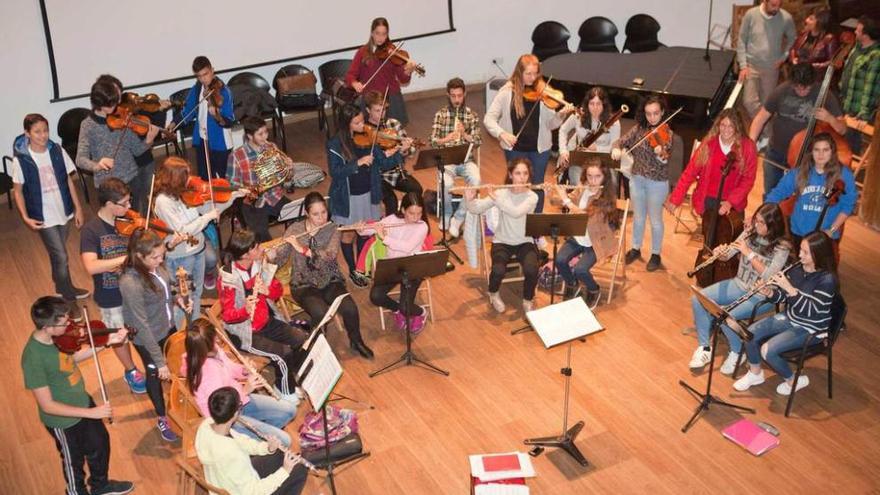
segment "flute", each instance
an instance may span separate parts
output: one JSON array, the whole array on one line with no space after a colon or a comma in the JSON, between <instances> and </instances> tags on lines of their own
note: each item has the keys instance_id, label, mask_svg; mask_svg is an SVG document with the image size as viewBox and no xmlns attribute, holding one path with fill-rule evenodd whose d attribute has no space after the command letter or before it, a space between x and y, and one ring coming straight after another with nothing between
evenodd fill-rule
<instances>
[{"instance_id":1,"label":"flute","mask_svg":"<svg viewBox=\"0 0 880 495\"><path fill-rule=\"evenodd\" d=\"M750 233L750 229L744 229L742 233L731 243L726 246L724 250L714 254L693 268L693 270L687 272L687 276L690 278L694 277L699 271L711 265L720 258L727 256L732 248L731 244L745 238Z\"/></svg>"},{"instance_id":2,"label":"flute","mask_svg":"<svg viewBox=\"0 0 880 495\"><path fill-rule=\"evenodd\" d=\"M775 284L768 279L768 280L757 283L755 287L748 291L735 301L723 307L724 311L728 313L740 305L744 303L754 295L765 288ZM790 264L777 273L784 274L793 268L802 264L801 260Z\"/></svg>"},{"instance_id":3,"label":"flute","mask_svg":"<svg viewBox=\"0 0 880 495\"><path fill-rule=\"evenodd\" d=\"M280 450L285 453L289 453L294 456L297 464L302 464L312 472L317 473L318 469L315 465L303 457L299 454L293 452L282 444L278 446ZM262 439L268 442L271 437L259 430L256 426L239 416L236 421Z\"/></svg>"},{"instance_id":4,"label":"flute","mask_svg":"<svg viewBox=\"0 0 880 495\"><path fill-rule=\"evenodd\" d=\"M451 192L461 192L473 190L478 190L486 188L503 189L507 189L521 187L537 190L542 190L548 187L553 188L557 187L557 184L543 183L537 184L519 184L521 185L511 184L498 185L492 184L485 184L470 186L458 186L450 188L446 191ZM561 185L562 188L569 190L585 189L590 186L584 185Z\"/></svg>"},{"instance_id":5,"label":"flute","mask_svg":"<svg viewBox=\"0 0 880 495\"><path fill-rule=\"evenodd\" d=\"M286 236L284 236L261 243L264 250L271 250L276 248L289 240L289 239L294 238L298 239L310 235L314 234L326 227L333 224L333 223L329 221L319 227L297 234Z\"/></svg>"},{"instance_id":6,"label":"flute","mask_svg":"<svg viewBox=\"0 0 880 495\"><path fill-rule=\"evenodd\" d=\"M257 370L244 358L223 331L217 331L216 334L220 337L241 363L247 370L249 374L255 376L260 385L275 399L281 401L281 398L275 390Z\"/></svg>"},{"instance_id":7,"label":"flute","mask_svg":"<svg viewBox=\"0 0 880 495\"><path fill-rule=\"evenodd\" d=\"M371 228L374 228L378 222L360 222L353 224L340 226L336 229L339 231L353 231ZM410 224L406 223L400 223L398 224L393 224L389 225L383 224L384 229L391 229L405 226ZM422 223L420 221L416 223Z\"/></svg>"}]
</instances>

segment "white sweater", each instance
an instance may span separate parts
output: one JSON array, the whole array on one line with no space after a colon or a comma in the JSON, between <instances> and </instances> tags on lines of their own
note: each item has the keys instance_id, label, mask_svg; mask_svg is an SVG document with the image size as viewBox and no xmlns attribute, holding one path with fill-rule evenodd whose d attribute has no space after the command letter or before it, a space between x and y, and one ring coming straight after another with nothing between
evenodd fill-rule
<instances>
[{"instance_id":1,"label":"white sweater","mask_svg":"<svg viewBox=\"0 0 880 495\"><path fill-rule=\"evenodd\" d=\"M490 135L498 139L502 132L507 132L514 135L518 130L512 130L511 107L511 101L513 93L512 85L509 81L499 91L493 100L484 117L483 123ZM539 130L537 145L537 152L543 152L549 150L552 146L552 131L561 125L562 120L556 112L540 103ZM499 140L501 147L506 150L512 149L503 142Z\"/></svg>"},{"instance_id":2,"label":"white sweater","mask_svg":"<svg viewBox=\"0 0 880 495\"><path fill-rule=\"evenodd\" d=\"M497 228L494 233L494 242L507 245L514 246L535 241L534 239L525 235L527 214L534 212L538 199L537 193L530 190L520 193L514 193L509 189L498 189L496 193L496 200L489 197L477 199L467 203L467 210L472 213L481 214L496 205L500 214Z\"/></svg>"},{"instance_id":3,"label":"white sweater","mask_svg":"<svg viewBox=\"0 0 880 495\"><path fill-rule=\"evenodd\" d=\"M590 132L590 130L582 126L580 116L573 114L561 125L558 137L559 152L575 150L578 144L586 138ZM612 143L620 138L621 131L620 122L618 121L611 126L608 133L605 133L595 141L597 151L606 153L611 151Z\"/></svg>"}]
</instances>

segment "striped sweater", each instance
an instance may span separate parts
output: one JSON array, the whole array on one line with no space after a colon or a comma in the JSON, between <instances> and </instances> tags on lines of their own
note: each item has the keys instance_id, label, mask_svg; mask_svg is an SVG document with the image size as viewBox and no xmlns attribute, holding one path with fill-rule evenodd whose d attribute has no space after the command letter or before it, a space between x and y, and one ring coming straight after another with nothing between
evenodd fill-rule
<instances>
[{"instance_id":1,"label":"striped sweater","mask_svg":"<svg viewBox=\"0 0 880 495\"><path fill-rule=\"evenodd\" d=\"M787 274L788 279L797 290L797 294L790 296L776 287L770 301L777 303L786 302L786 316L792 324L803 328L811 334L820 333L827 331L832 318L831 307L834 296L837 291L834 275L826 271L806 272L799 266L790 270Z\"/></svg>"}]
</instances>

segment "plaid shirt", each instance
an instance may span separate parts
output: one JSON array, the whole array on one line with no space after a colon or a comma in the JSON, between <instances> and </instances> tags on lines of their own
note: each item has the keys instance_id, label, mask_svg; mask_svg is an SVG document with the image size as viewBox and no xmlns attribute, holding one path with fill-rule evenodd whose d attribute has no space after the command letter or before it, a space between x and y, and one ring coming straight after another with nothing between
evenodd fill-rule
<instances>
[{"instance_id":1,"label":"plaid shirt","mask_svg":"<svg viewBox=\"0 0 880 495\"><path fill-rule=\"evenodd\" d=\"M430 143L432 147L440 146L439 140L454 132L456 120L458 120L463 124L465 133L471 136L473 140L473 144L475 148L481 145L480 128L477 114L468 107L453 108L449 105L446 105L435 114L431 132ZM460 139L448 142L442 146L446 147L464 144L467 141Z\"/></svg>"},{"instance_id":2,"label":"plaid shirt","mask_svg":"<svg viewBox=\"0 0 880 495\"><path fill-rule=\"evenodd\" d=\"M406 173L403 167L404 162L407 157L414 155L417 151L416 146L412 146L408 149L402 149L400 152L404 160L395 168L381 172L382 178L392 186L396 186L399 181ZM404 138L408 137L406 133L398 119L390 118L383 121L379 126L380 131L386 129L396 132L400 138Z\"/></svg>"},{"instance_id":3,"label":"plaid shirt","mask_svg":"<svg viewBox=\"0 0 880 495\"><path fill-rule=\"evenodd\" d=\"M876 43L867 49L856 48L850 55L845 65L840 84L841 97L844 113L865 121L872 121L880 98L880 44Z\"/></svg>"},{"instance_id":4,"label":"plaid shirt","mask_svg":"<svg viewBox=\"0 0 880 495\"><path fill-rule=\"evenodd\" d=\"M253 162L256 161L262 150L257 150L251 147L249 143L245 142L243 146L235 149L229 157L227 176L231 186L236 187L243 187L247 188L258 184L258 178L252 166ZM258 208L268 205L271 207L276 205L284 195L283 185L278 185L262 193L253 205ZM274 143L269 143L267 147L276 147Z\"/></svg>"}]
</instances>

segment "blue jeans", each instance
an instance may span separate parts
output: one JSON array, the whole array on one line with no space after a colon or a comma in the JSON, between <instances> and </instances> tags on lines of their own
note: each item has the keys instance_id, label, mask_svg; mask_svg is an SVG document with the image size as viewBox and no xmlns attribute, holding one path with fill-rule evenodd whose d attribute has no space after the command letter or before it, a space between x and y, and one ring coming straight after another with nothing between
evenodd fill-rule
<instances>
[{"instance_id":1,"label":"blue jeans","mask_svg":"<svg viewBox=\"0 0 880 495\"><path fill-rule=\"evenodd\" d=\"M784 175L786 171L765 161L763 165L764 193L764 199L772 191ZM788 166L786 155L768 147L766 154L766 158L774 162L783 166Z\"/></svg>"},{"instance_id":2,"label":"blue jeans","mask_svg":"<svg viewBox=\"0 0 880 495\"><path fill-rule=\"evenodd\" d=\"M197 318L201 316L201 305L200 303L204 285L204 280L206 264L206 249L204 249L196 254L178 258L166 258L166 266L173 280L176 282L175 273L178 267L183 267L192 278L191 280L193 285L190 294L190 298L193 304L192 313L192 318ZM185 314L181 308L175 303L174 308L174 326L178 328L181 321L185 319Z\"/></svg>"},{"instance_id":3,"label":"blue jeans","mask_svg":"<svg viewBox=\"0 0 880 495\"><path fill-rule=\"evenodd\" d=\"M779 354L794 349L800 349L807 339L816 339L806 329L793 325L784 313L780 313L775 316L763 319L753 324L749 329L755 336L745 345L749 363L753 365L759 365L762 358L760 350L761 345L766 341L767 349L765 360L780 376L787 380L792 378L793 374L787 363Z\"/></svg>"},{"instance_id":4,"label":"blue jeans","mask_svg":"<svg viewBox=\"0 0 880 495\"><path fill-rule=\"evenodd\" d=\"M249 396L250 400L242 409L242 418L266 436L275 437L280 440L285 447L291 447L291 437L283 429L296 416L296 406L291 402L284 400L277 400L269 396L251 393ZM255 433L236 422L232 428L257 440L261 440Z\"/></svg>"},{"instance_id":5,"label":"blue jeans","mask_svg":"<svg viewBox=\"0 0 880 495\"><path fill-rule=\"evenodd\" d=\"M55 291L60 294L65 301L71 302L76 300L76 294L71 279L68 263L68 255L66 246L66 242L69 232L69 222L64 224L37 230L45 246L49 256L53 281L55 286Z\"/></svg>"},{"instance_id":6,"label":"blue jeans","mask_svg":"<svg viewBox=\"0 0 880 495\"><path fill-rule=\"evenodd\" d=\"M550 150L540 153L536 151L532 152L526 152L510 150L504 150L505 158L508 162L515 158L524 157L530 159L532 166L532 177L531 182L534 184L540 184L544 182L547 164L550 156ZM534 213L540 213L543 211L544 197L544 190L536 190L538 197L538 202Z\"/></svg>"},{"instance_id":7,"label":"blue jeans","mask_svg":"<svg viewBox=\"0 0 880 495\"><path fill-rule=\"evenodd\" d=\"M667 181L655 181L639 175L633 175L630 184L630 196L634 212L632 249L640 250L642 245L646 220L648 216L651 224L651 236L652 240L651 253L660 255L664 233L663 214L663 205L669 192L669 185Z\"/></svg>"},{"instance_id":8,"label":"blue jeans","mask_svg":"<svg viewBox=\"0 0 880 495\"><path fill-rule=\"evenodd\" d=\"M468 186L480 185L480 170L478 165L471 161L463 164L445 166L443 176L445 197L444 198L444 204L445 208L444 213L447 228L453 215L452 200L452 195L449 191L453 185L455 177L459 176L464 178ZM466 212L465 208L459 206L455 212L454 217L459 220L463 221L465 217Z\"/></svg>"},{"instance_id":9,"label":"blue jeans","mask_svg":"<svg viewBox=\"0 0 880 495\"><path fill-rule=\"evenodd\" d=\"M702 289L701 293L721 306L728 305L744 295L746 291L740 288L734 279L727 279ZM691 297L694 322L697 332L699 346L709 346L712 318L695 297ZM730 313L736 320L748 318L754 307L763 299L760 295L755 295L732 310ZM721 324L721 329L728 341L730 352L740 353L742 347L742 342L739 336L725 324Z\"/></svg>"},{"instance_id":10,"label":"blue jeans","mask_svg":"<svg viewBox=\"0 0 880 495\"><path fill-rule=\"evenodd\" d=\"M596 263L597 259L594 251L592 247L586 247L579 244L572 238L568 238L559 250L555 262L558 273L568 286L573 286L580 280L588 290L593 291L599 290L599 286L594 279L589 269ZM569 262L578 255L581 255L573 270L569 267Z\"/></svg>"}]
</instances>

